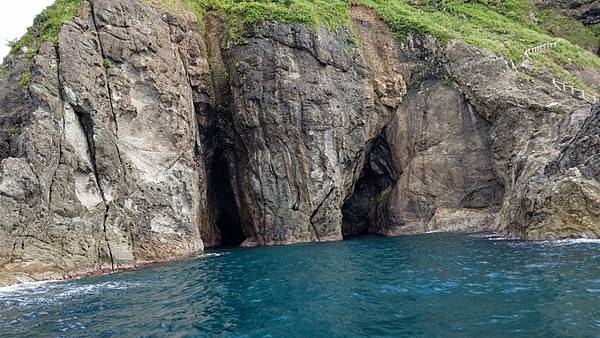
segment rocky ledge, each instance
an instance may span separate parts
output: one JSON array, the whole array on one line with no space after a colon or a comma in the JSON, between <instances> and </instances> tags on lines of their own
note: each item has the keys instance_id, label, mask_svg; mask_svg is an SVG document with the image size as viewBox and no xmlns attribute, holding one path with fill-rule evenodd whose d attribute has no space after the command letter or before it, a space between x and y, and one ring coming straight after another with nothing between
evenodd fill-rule
<instances>
[{"instance_id":1,"label":"rocky ledge","mask_svg":"<svg viewBox=\"0 0 600 338\"><path fill-rule=\"evenodd\" d=\"M523 239L553 239L575 237L600 237L600 108L554 88L553 84L521 76L503 56L456 41L442 44L430 35L414 34L399 40L370 9L351 7L352 29L312 29L300 24L265 23L248 26L244 44L227 44L226 23L219 13L208 12L200 23L192 13L174 13L138 0L82 0L76 18L61 25L57 44L45 43L31 62L21 53L8 58L0 94L0 283L121 269L198 254L206 247L225 245L248 246L335 240L358 234L402 235L438 231L495 231ZM24 87L19 79L29 70L32 78Z\"/></svg>"}]
</instances>

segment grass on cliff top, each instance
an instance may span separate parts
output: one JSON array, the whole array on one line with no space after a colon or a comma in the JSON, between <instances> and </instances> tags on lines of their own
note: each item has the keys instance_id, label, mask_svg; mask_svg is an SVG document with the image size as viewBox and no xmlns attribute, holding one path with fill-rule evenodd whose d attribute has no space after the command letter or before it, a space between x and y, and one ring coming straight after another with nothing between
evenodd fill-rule
<instances>
[{"instance_id":1,"label":"grass on cliff top","mask_svg":"<svg viewBox=\"0 0 600 338\"><path fill-rule=\"evenodd\" d=\"M556 49L543 52L532 57L533 64L537 68L558 72L557 77L585 86L567 73L563 66L570 64L582 65L600 70L600 58L580 46L591 46L598 38L597 34L576 20L563 16L552 11L539 11L530 0L158 0L163 3L182 4L201 17L208 10L215 10L226 14L231 28L230 38L235 39L240 37L244 24L270 21L287 22L298 22L313 27L323 24L330 28L348 26L350 22L348 11L348 5L361 5L373 9L401 37L411 32L429 33L443 41L454 39L462 40L474 46L502 53L517 63L523 59L523 52L528 48L552 41L560 41Z\"/></svg>"},{"instance_id":2,"label":"grass on cliff top","mask_svg":"<svg viewBox=\"0 0 600 338\"><path fill-rule=\"evenodd\" d=\"M455 39L462 40L472 45L494 51L503 53L515 61L523 60L523 52L528 48L548 42L559 40L559 48L543 53L546 57L544 61L550 61L560 64L573 63L595 67L600 70L600 58L568 40L552 36L541 27L534 22L530 16L536 17L538 13L532 3L528 0L449 0L444 2L426 3L420 6L410 5L406 1L388 0L354 0L354 3L365 5L371 8L383 18L398 34L403 35L410 32L421 32L431 34L444 41ZM575 20L555 14L553 18L560 17L562 27L568 23L576 26L581 30L585 30L588 38L593 33Z\"/></svg>"},{"instance_id":3,"label":"grass on cliff top","mask_svg":"<svg viewBox=\"0 0 600 338\"><path fill-rule=\"evenodd\" d=\"M600 41L600 23L590 28L578 21L568 17L561 15L555 11L551 10L544 10L538 12L536 16L539 20L539 26L546 32L554 36L561 37L577 45L587 49L596 49Z\"/></svg>"},{"instance_id":4,"label":"grass on cliff top","mask_svg":"<svg viewBox=\"0 0 600 338\"><path fill-rule=\"evenodd\" d=\"M224 14L228 21L230 40L240 40L243 36L244 25L265 22L300 23L312 28L324 25L331 29L349 25L350 21L348 10L348 0L148 0L154 2L158 2L172 9L179 9L184 8L190 10L200 18L208 11L216 11Z\"/></svg>"},{"instance_id":5,"label":"grass on cliff top","mask_svg":"<svg viewBox=\"0 0 600 338\"><path fill-rule=\"evenodd\" d=\"M56 43L60 27L64 22L73 18L76 14L77 7L79 6L80 0L56 0L53 4L48 7L34 19L34 23L20 39L10 44L11 49L10 54L15 53L25 47L29 48L27 54L30 57L36 56L38 50L43 43L47 41Z\"/></svg>"},{"instance_id":6,"label":"grass on cliff top","mask_svg":"<svg viewBox=\"0 0 600 338\"><path fill-rule=\"evenodd\" d=\"M411 32L429 33L443 41L454 39L462 40L474 46L501 53L516 62L522 61L524 57L523 52L527 49L551 41L560 41L556 48L533 55L531 59L536 73L541 73L545 70L550 72L559 79L570 82L593 93L595 91L587 86L565 69L566 65L573 64L590 67L600 71L600 58L575 43L579 42L585 45L593 36L597 39L597 35L576 20L547 11L538 11L530 0L472 0L420 1L419 5L410 4L406 1L390 0L353 0L353 3L370 7L390 25L396 33L401 36ZM572 41L556 37L551 32L558 29L570 29L570 34L563 34ZM586 34L581 36L581 31Z\"/></svg>"},{"instance_id":7,"label":"grass on cliff top","mask_svg":"<svg viewBox=\"0 0 600 338\"><path fill-rule=\"evenodd\" d=\"M574 19L562 16L555 12L538 10L530 0L145 0L159 3L168 8L190 10L201 19L206 11L213 10L223 13L229 22L231 40L239 40L243 37L244 25L269 21L301 23L313 28L323 25L331 29L350 25L349 5L360 5L372 8L401 37L411 32L428 33L443 41L458 39L478 47L502 53L516 62L522 60L525 49L550 41L559 41L557 48L537 54L531 58L536 69L550 69L560 78L582 85L563 68L568 64L582 65L600 70L600 58L579 46L589 46L599 35ZM56 41L60 25L74 16L80 0L58 0L35 19L34 24L23 37L12 46L12 53L29 46L29 54L34 55L43 41ZM564 36L559 39L555 35Z\"/></svg>"}]
</instances>

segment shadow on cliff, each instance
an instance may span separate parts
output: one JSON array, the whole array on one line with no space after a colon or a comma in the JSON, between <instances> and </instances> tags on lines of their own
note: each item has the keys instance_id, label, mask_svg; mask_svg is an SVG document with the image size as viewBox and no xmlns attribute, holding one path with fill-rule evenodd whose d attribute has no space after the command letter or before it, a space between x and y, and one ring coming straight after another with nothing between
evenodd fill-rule
<instances>
[{"instance_id":1,"label":"shadow on cliff","mask_svg":"<svg viewBox=\"0 0 600 338\"><path fill-rule=\"evenodd\" d=\"M373 234L371 230L373 225L372 223L373 215L377 205L377 201L383 200L389 191L396 183L397 179L393 166L391 151L383 132L369 146L362 171L358 179L355 184L354 189L344 203L342 210L343 221L342 222L342 234L344 239L348 238Z\"/></svg>"},{"instance_id":2,"label":"shadow on cliff","mask_svg":"<svg viewBox=\"0 0 600 338\"><path fill-rule=\"evenodd\" d=\"M205 246L210 247L227 247L238 246L243 243L246 237L242 229L240 217L231 183L231 173L226 154L222 149L216 149L212 159L211 168L209 178L209 198L214 206L213 224L211 234L204 237Z\"/></svg>"}]
</instances>

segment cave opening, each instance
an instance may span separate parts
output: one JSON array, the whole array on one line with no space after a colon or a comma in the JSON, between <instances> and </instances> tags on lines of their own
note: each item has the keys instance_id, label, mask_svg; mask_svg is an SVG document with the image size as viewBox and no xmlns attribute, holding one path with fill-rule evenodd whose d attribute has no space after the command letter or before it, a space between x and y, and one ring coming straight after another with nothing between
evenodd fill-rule
<instances>
[{"instance_id":1,"label":"cave opening","mask_svg":"<svg viewBox=\"0 0 600 338\"><path fill-rule=\"evenodd\" d=\"M242 228L240 216L231 182L231 172L229 163L227 153L221 149L217 149L213 156L210 174L210 179L211 191L209 196L213 198L214 218L214 235L212 239L205 239L206 247L236 247L242 244L246 238L246 236Z\"/></svg>"},{"instance_id":2,"label":"cave opening","mask_svg":"<svg viewBox=\"0 0 600 338\"><path fill-rule=\"evenodd\" d=\"M355 183L354 188L345 201L342 208L342 235L344 239L367 235L376 234L377 212L378 203L384 200L386 196L396 184L397 179L393 165L390 148L383 133L372 141L367 148L368 150L361 173L358 179Z\"/></svg>"}]
</instances>

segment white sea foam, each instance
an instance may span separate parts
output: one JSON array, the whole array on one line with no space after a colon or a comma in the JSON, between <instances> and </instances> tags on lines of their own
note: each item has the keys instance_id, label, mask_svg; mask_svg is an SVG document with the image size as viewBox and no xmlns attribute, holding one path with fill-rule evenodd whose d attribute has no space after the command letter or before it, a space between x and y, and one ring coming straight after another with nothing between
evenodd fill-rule
<instances>
[{"instance_id":1,"label":"white sea foam","mask_svg":"<svg viewBox=\"0 0 600 338\"><path fill-rule=\"evenodd\" d=\"M2 287L0 287L0 298L7 294L22 293L30 292L32 291L46 289L50 284L60 282L59 280L47 280L45 281L28 282Z\"/></svg>"},{"instance_id":2,"label":"white sea foam","mask_svg":"<svg viewBox=\"0 0 600 338\"><path fill-rule=\"evenodd\" d=\"M200 257L206 258L211 257L218 257L229 253L227 252L221 252L217 253L206 253L201 255Z\"/></svg>"},{"instance_id":3,"label":"white sea foam","mask_svg":"<svg viewBox=\"0 0 600 338\"><path fill-rule=\"evenodd\" d=\"M579 239L573 239L553 240L541 241L537 243L539 243L549 245L558 245L556 246L565 245L586 244L600 244L600 239L599 239L577 238Z\"/></svg>"},{"instance_id":4,"label":"white sea foam","mask_svg":"<svg viewBox=\"0 0 600 338\"><path fill-rule=\"evenodd\" d=\"M118 282L103 282L105 283L82 285L74 286L70 286L58 293L58 298L72 298L70 297L86 294L98 294L106 292L113 290L123 290L132 288L144 286L144 283Z\"/></svg>"},{"instance_id":5,"label":"white sea foam","mask_svg":"<svg viewBox=\"0 0 600 338\"><path fill-rule=\"evenodd\" d=\"M491 240L497 241L495 240L504 240L508 239L504 237L497 233L491 233L487 232L485 233L477 233L469 235L469 237L474 238L479 238Z\"/></svg>"},{"instance_id":6,"label":"white sea foam","mask_svg":"<svg viewBox=\"0 0 600 338\"><path fill-rule=\"evenodd\" d=\"M62 281L45 281L43 282L36 282L19 284L7 287L0 288L0 301L8 302L8 304L24 306L42 303L49 304L71 299L82 295L99 294L116 290L123 290L131 288L144 286L144 283L134 282L106 282L94 284L88 284L78 285L76 280L67 282Z\"/></svg>"},{"instance_id":7,"label":"white sea foam","mask_svg":"<svg viewBox=\"0 0 600 338\"><path fill-rule=\"evenodd\" d=\"M480 238L495 241L500 241L504 240L511 241L513 244L518 246L526 244L535 244L558 245L586 244L600 244L600 239L581 238L573 239L554 240L534 241L521 241L509 238L504 237L497 233L478 233L469 235L469 237L474 238Z\"/></svg>"},{"instance_id":8,"label":"white sea foam","mask_svg":"<svg viewBox=\"0 0 600 338\"><path fill-rule=\"evenodd\" d=\"M440 233L443 231L439 230L431 230L424 233L427 234L433 234Z\"/></svg>"}]
</instances>

